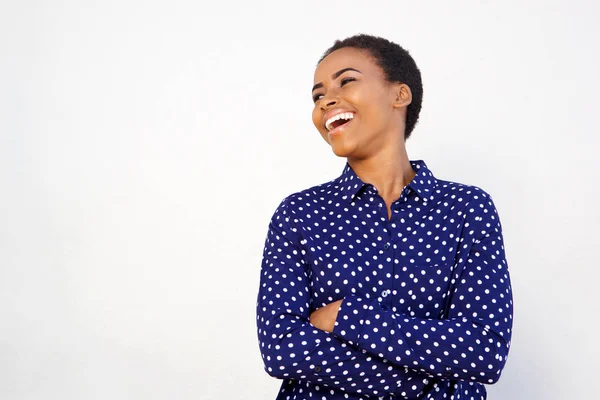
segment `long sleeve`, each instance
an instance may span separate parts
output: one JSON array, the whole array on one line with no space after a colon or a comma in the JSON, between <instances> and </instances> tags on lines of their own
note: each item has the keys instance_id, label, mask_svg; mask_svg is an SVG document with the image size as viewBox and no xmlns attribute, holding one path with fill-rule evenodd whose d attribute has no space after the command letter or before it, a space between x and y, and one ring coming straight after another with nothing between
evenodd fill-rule
<instances>
[{"instance_id":1,"label":"long sleeve","mask_svg":"<svg viewBox=\"0 0 600 400\"><path fill-rule=\"evenodd\" d=\"M338 337L369 352L399 365L415 368L431 377L478 382L491 384L497 381L505 364L510 345L512 325L512 295L507 263L505 257L501 225L495 206L488 194L480 204L473 204L467 220L464 247L471 245L465 257L456 260L461 267L456 273L452 282L454 286L449 302L446 319L441 320L417 318L394 312L376 300L362 298L358 296L346 296L340 308L334 330Z\"/></svg>"},{"instance_id":2,"label":"long sleeve","mask_svg":"<svg viewBox=\"0 0 600 400\"><path fill-rule=\"evenodd\" d=\"M257 323L260 349L267 373L274 377L309 382L357 394L379 396L393 393L414 398L429 382L426 376L405 366L398 366L347 343L333 334L317 329L308 322L311 310L309 268L303 256L300 237L295 227L291 224L284 200L271 220L264 250L257 306Z\"/></svg>"}]
</instances>

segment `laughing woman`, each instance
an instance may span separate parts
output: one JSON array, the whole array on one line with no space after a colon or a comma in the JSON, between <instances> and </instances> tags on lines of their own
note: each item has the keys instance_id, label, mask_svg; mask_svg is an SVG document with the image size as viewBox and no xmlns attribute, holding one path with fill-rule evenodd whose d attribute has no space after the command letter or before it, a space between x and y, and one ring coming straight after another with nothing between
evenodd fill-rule
<instances>
[{"instance_id":1,"label":"laughing woman","mask_svg":"<svg viewBox=\"0 0 600 400\"><path fill-rule=\"evenodd\" d=\"M420 72L408 52L396 44L375 36L359 35L335 42L319 61L314 76L312 119L318 131L336 155L348 160L339 178L288 196L278 207L270 222L263 257L257 306L258 341L267 373L284 381L277 399L364 399L373 396L385 399L486 399L485 385L498 381L509 351L512 325L512 295L499 217L490 195L480 188L436 178L423 160L408 159L405 143L413 131L420 112L423 93Z\"/></svg>"}]
</instances>

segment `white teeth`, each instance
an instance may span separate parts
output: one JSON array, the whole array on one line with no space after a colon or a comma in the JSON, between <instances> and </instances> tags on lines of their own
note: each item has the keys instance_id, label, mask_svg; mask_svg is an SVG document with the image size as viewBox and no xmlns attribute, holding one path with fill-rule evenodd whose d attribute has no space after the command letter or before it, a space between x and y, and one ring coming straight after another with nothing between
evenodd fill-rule
<instances>
[{"instance_id":1,"label":"white teeth","mask_svg":"<svg viewBox=\"0 0 600 400\"><path fill-rule=\"evenodd\" d=\"M336 115L332 117L326 121L325 126L327 130L331 130L331 124L336 121L340 119L350 120L353 119L354 115L353 113L347 112L345 113L341 113Z\"/></svg>"}]
</instances>

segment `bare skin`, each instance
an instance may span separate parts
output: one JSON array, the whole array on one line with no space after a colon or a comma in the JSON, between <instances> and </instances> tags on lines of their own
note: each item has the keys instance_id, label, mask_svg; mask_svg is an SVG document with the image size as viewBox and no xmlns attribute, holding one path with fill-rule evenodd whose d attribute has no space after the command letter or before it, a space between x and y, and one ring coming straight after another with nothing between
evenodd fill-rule
<instances>
[{"instance_id":1,"label":"bare skin","mask_svg":"<svg viewBox=\"0 0 600 400\"><path fill-rule=\"evenodd\" d=\"M345 158L362 181L372 184L386 203L388 219L391 218L391 204L399 198L403 189L416 175L409 161L404 140L406 108L412 101L411 89L405 84L387 81L383 71L367 51L353 48L343 48L332 52L315 69L313 96L315 103L312 115L314 125L336 155ZM310 317L311 324L320 329L332 332L342 300L338 300L313 312ZM338 128L329 130L325 127L325 121L339 111L354 113L354 119Z\"/></svg>"}]
</instances>

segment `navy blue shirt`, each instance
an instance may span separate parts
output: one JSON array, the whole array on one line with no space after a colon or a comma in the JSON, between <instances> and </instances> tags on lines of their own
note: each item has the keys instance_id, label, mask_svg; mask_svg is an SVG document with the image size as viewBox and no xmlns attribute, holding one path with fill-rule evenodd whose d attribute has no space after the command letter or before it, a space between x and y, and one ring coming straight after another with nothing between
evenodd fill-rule
<instances>
[{"instance_id":1,"label":"navy blue shirt","mask_svg":"<svg viewBox=\"0 0 600 400\"><path fill-rule=\"evenodd\" d=\"M499 216L490 195L478 187L436 179L423 161L410 161L416 175L393 204L390 218L384 201L374 186L361 180L347 163L340 178L289 196L282 201L271 219L263 255L257 306L258 340L267 374L284 380L277 399L314 399L323 400L379 398L384 399L486 399L485 384L496 383L505 364L510 345L512 322L512 295ZM332 334L319 329L309 323L310 312L343 298Z\"/></svg>"}]
</instances>

